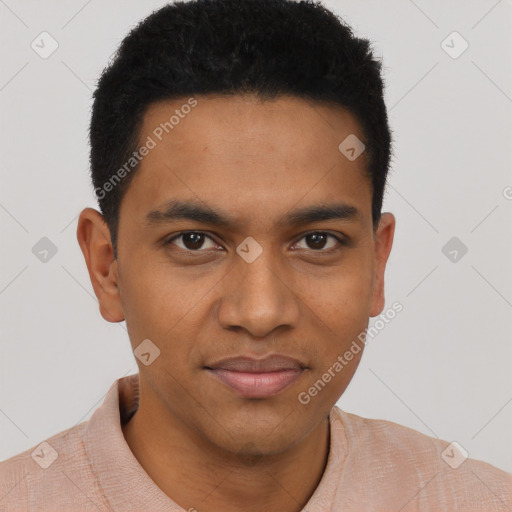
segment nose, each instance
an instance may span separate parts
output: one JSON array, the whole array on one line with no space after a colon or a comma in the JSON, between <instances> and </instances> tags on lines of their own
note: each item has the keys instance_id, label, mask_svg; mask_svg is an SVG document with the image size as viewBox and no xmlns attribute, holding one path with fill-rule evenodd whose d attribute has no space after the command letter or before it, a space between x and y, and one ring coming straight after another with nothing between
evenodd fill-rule
<instances>
[{"instance_id":1,"label":"nose","mask_svg":"<svg viewBox=\"0 0 512 512\"><path fill-rule=\"evenodd\" d=\"M244 329L254 337L262 338L267 336L279 327L285 326L289 328L296 327L300 318L300 301L289 273L275 263L275 256L264 250L260 256L252 263L248 263L241 258L234 262L235 268L233 268L227 280L227 286L219 301L217 313L219 322L222 327L229 330Z\"/></svg>"}]
</instances>

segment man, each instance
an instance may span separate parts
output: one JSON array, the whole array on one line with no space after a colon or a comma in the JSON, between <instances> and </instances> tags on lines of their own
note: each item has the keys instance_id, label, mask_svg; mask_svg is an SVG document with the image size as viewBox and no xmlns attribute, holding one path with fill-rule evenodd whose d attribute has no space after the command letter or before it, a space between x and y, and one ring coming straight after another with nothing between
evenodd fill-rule
<instances>
[{"instance_id":1,"label":"man","mask_svg":"<svg viewBox=\"0 0 512 512\"><path fill-rule=\"evenodd\" d=\"M166 6L148 17L126 37L95 91L90 133L92 179L102 213L87 207L80 215L77 234L103 318L111 323L125 320L140 374L117 380L92 418L1 464L1 510L289 511L510 510L512 476L482 462L464 458L457 447L389 422L363 419L334 406L352 379L363 352L368 320L384 312L384 272L393 241L395 217L380 211L392 147L378 60L374 60L368 41L354 37L350 29L319 4L281 0L200 0Z\"/></svg>"}]
</instances>

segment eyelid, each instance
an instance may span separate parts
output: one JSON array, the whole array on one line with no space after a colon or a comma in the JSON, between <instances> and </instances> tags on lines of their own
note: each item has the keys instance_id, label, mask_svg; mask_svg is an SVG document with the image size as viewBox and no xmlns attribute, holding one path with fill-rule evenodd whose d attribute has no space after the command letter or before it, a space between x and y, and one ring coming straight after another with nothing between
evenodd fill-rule
<instances>
[{"instance_id":1,"label":"eyelid","mask_svg":"<svg viewBox=\"0 0 512 512\"><path fill-rule=\"evenodd\" d=\"M317 229L305 232L299 235L292 245L295 245L304 238L309 235L316 234L325 234L336 239L340 246L346 246L349 241L347 237L339 232L335 234L327 230L321 230ZM201 234L208 238L217 245L221 245L207 232L199 230L187 230L176 233L164 241L164 245L170 245L173 241L181 236L191 233ZM320 249L319 250L309 249L312 253L328 253L339 249L339 247L327 249L326 250ZM178 248L189 253L195 253L206 252L209 250L191 250Z\"/></svg>"},{"instance_id":2,"label":"eyelid","mask_svg":"<svg viewBox=\"0 0 512 512\"><path fill-rule=\"evenodd\" d=\"M177 233L168 238L164 239L164 246L170 245L174 240L184 235L192 233L197 234L201 234L210 239L214 244L221 245L207 232L199 230L186 230ZM206 250L196 250L196 251L185 249L177 248L190 253L195 253L206 252Z\"/></svg>"},{"instance_id":3,"label":"eyelid","mask_svg":"<svg viewBox=\"0 0 512 512\"><path fill-rule=\"evenodd\" d=\"M344 246L348 245L348 240L346 236L340 233L335 234L327 230L315 229L317 230L311 230L299 235L295 242L291 245L295 245L303 239L309 235L316 234L322 234L335 238L339 245L338 247L332 247L328 249L317 249L319 250L311 249L305 249L309 251L314 254L328 254L339 249L339 246Z\"/></svg>"}]
</instances>

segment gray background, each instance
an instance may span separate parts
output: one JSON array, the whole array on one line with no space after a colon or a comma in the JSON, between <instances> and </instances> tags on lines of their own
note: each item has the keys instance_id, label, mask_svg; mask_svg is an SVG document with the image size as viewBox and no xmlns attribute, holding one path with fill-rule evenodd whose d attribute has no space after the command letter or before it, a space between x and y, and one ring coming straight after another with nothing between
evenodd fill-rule
<instances>
[{"instance_id":1,"label":"gray background","mask_svg":"<svg viewBox=\"0 0 512 512\"><path fill-rule=\"evenodd\" d=\"M449 441L457 440L472 456L512 472L512 378L511 374L512 292L512 181L510 152L512 119L511 1L336 0L323 2L345 18L358 35L370 38L378 56L384 56L387 104L395 140L395 154L384 209L397 215L396 237L387 272L387 307L398 300L404 308L369 344L356 376L338 405L347 411L367 417L386 419ZM102 319L75 235L77 217L82 208L96 205L89 179L87 130L94 82L127 31L164 1L58 1L0 0L0 105L1 111L0 264L0 461L33 446L48 437L89 418L115 379L137 371L124 323L111 325ZM60 45L53 54L44 60L30 46L46 30ZM43 263L31 250L45 236L58 250ZM468 42L469 48L455 59L442 48L459 53L462 40L448 36L455 30ZM441 251L450 238L458 237L457 245ZM469 251L462 257L461 242Z\"/></svg>"}]
</instances>

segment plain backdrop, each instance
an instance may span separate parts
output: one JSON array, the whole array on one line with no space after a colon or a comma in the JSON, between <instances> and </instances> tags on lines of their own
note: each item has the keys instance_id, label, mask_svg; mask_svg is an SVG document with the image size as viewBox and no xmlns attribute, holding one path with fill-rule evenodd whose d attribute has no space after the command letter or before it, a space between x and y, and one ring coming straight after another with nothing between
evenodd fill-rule
<instances>
[{"instance_id":1,"label":"plain backdrop","mask_svg":"<svg viewBox=\"0 0 512 512\"><path fill-rule=\"evenodd\" d=\"M404 309L369 342L357 374L337 405L352 413L396 422L441 439L458 442L474 457L512 472L512 335L512 175L511 171L512 115L512 1L414 0L331 0L323 3L345 19L359 36L371 38L376 55L383 58L386 99L396 147L383 211L392 211L398 219L395 240L386 275L387 307L399 300ZM110 324L101 317L76 236L77 215L86 206L97 207L88 175L88 129L92 93L100 73L130 27L165 3L161 1L110 0L68 1L0 0L0 106L1 110L0 223L0 460L6 459L90 417L116 378L138 371L124 324ZM45 31L59 44L53 55L43 59L30 45ZM54 244L56 253L44 263L32 251L44 236Z\"/></svg>"}]
</instances>

